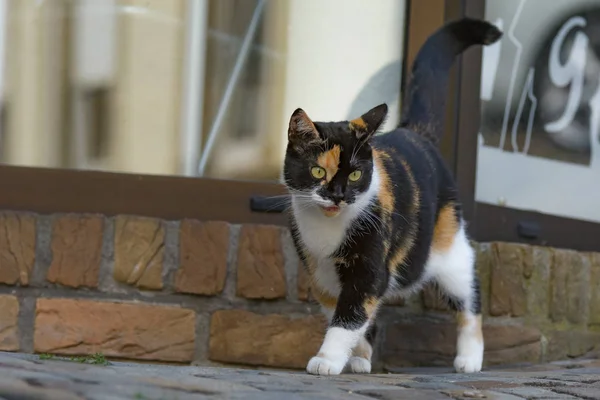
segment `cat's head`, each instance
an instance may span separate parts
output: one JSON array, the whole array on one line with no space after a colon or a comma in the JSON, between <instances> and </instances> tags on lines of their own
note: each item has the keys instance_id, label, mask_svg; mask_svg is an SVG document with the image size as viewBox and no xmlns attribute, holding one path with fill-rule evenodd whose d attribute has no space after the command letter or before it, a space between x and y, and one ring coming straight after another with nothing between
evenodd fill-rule
<instances>
[{"instance_id":1,"label":"cat's head","mask_svg":"<svg viewBox=\"0 0 600 400\"><path fill-rule=\"evenodd\" d=\"M334 217L358 202L368 192L373 176L373 162L372 149L369 142L387 116L388 108L386 104L381 104L368 111L360 117L350 121L324 122L312 121L304 110L300 109L295 110L290 119L288 133L288 142L284 165L283 175L285 184L301 208L318 208L327 216Z\"/></svg>"}]
</instances>

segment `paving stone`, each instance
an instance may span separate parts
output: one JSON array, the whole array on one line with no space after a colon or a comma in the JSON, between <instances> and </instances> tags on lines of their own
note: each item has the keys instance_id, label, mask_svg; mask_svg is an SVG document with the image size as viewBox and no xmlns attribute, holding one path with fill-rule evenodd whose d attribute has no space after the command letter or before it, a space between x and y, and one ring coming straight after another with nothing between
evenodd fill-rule
<instances>
[{"instance_id":1,"label":"paving stone","mask_svg":"<svg viewBox=\"0 0 600 400\"><path fill-rule=\"evenodd\" d=\"M36 352L72 355L102 353L107 356L149 360L174 361L191 361L195 347L195 314L192 310L184 309L178 307L127 303L119 303L74 299L37 299L34 335L34 348Z\"/></svg>"},{"instance_id":2,"label":"paving stone","mask_svg":"<svg viewBox=\"0 0 600 400\"><path fill-rule=\"evenodd\" d=\"M66 361L40 360L36 355L0 352L0 399L65 399L69 400L172 399L184 400L201 399L279 400L316 399L384 400L390 399L437 400L461 400L480 399L493 400L540 399L553 400L600 399L600 391L596 385L600 380L600 368L568 368L574 364L562 363L562 370L543 371L544 365L537 366L540 371L524 372L519 369L506 368L501 371L491 371L474 374L436 373L430 369L417 369L405 374L371 374L363 375L345 374L338 376L314 376L298 371L290 372L265 370L126 363L115 361L106 366L89 365ZM431 385L423 388L405 386L418 383Z\"/></svg>"},{"instance_id":3,"label":"paving stone","mask_svg":"<svg viewBox=\"0 0 600 400\"><path fill-rule=\"evenodd\" d=\"M56 400L85 400L85 398L67 389L58 389L40 386L36 383L10 378L0 375L0 397L4 397L8 399L33 399Z\"/></svg>"},{"instance_id":4,"label":"paving stone","mask_svg":"<svg viewBox=\"0 0 600 400\"><path fill-rule=\"evenodd\" d=\"M286 283L283 252L281 240L281 228L274 226L248 224L241 227L238 246L237 263L237 283L236 290L238 296L253 299L274 299L286 297Z\"/></svg>"},{"instance_id":5,"label":"paving stone","mask_svg":"<svg viewBox=\"0 0 600 400\"><path fill-rule=\"evenodd\" d=\"M395 400L400 399L423 400L448 400L449 397L437 391L431 390L419 390L395 387L386 387L372 390L360 390L356 392L358 394L381 400Z\"/></svg>"},{"instance_id":6,"label":"paving stone","mask_svg":"<svg viewBox=\"0 0 600 400\"><path fill-rule=\"evenodd\" d=\"M535 387L514 387L512 388L506 388L496 389L496 391L513 395L523 398L528 399L534 400L538 399L551 400L574 400L579 398L566 394L563 394L554 392L548 389Z\"/></svg>"},{"instance_id":7,"label":"paving stone","mask_svg":"<svg viewBox=\"0 0 600 400\"><path fill-rule=\"evenodd\" d=\"M600 400L600 390L596 387L561 387L559 388L555 388L552 390L559 393L568 394L574 396L581 399L590 400Z\"/></svg>"},{"instance_id":8,"label":"paving stone","mask_svg":"<svg viewBox=\"0 0 600 400\"><path fill-rule=\"evenodd\" d=\"M466 390L445 390L441 392L449 396L454 399L459 400L481 399L502 400L522 400L522 398L509 394L505 393L488 391Z\"/></svg>"},{"instance_id":9,"label":"paving stone","mask_svg":"<svg viewBox=\"0 0 600 400\"><path fill-rule=\"evenodd\" d=\"M0 295L0 350L7 351L14 351L19 350L18 317L19 311L19 305L17 297L6 295Z\"/></svg>"},{"instance_id":10,"label":"paving stone","mask_svg":"<svg viewBox=\"0 0 600 400\"><path fill-rule=\"evenodd\" d=\"M124 216L117 216L115 224L114 249L114 280L144 289L159 290L163 288L162 273L163 267L165 231L159 219Z\"/></svg>"},{"instance_id":11,"label":"paving stone","mask_svg":"<svg viewBox=\"0 0 600 400\"><path fill-rule=\"evenodd\" d=\"M180 266L175 277L175 288L178 292L202 295L215 295L221 293L225 284L227 272L227 262L229 243L229 224L217 221L203 222L191 220L182 220L180 228Z\"/></svg>"},{"instance_id":12,"label":"paving stone","mask_svg":"<svg viewBox=\"0 0 600 400\"><path fill-rule=\"evenodd\" d=\"M35 218L27 214L4 212L0 214L0 283L12 285L19 283L24 286L29 284L30 276L33 268L35 255Z\"/></svg>"},{"instance_id":13,"label":"paving stone","mask_svg":"<svg viewBox=\"0 0 600 400\"><path fill-rule=\"evenodd\" d=\"M53 224L51 248L52 248L52 261L47 273L46 279L50 282L74 288L85 287L95 288L98 284L102 245L104 221L101 216L65 215L56 219Z\"/></svg>"}]
</instances>

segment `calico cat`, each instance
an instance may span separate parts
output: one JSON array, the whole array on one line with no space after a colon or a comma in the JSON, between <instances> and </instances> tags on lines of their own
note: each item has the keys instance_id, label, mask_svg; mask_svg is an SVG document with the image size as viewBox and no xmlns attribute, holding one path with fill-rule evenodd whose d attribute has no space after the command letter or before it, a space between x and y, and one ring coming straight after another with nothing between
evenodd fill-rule
<instances>
[{"instance_id":1,"label":"calico cat","mask_svg":"<svg viewBox=\"0 0 600 400\"><path fill-rule=\"evenodd\" d=\"M437 146L442 133L449 71L456 56L475 44L490 45L503 35L496 27L484 21L465 18L445 25L429 37L420 50L413 65L400 124L396 130L376 135L388 112L387 104L378 105L353 121L315 122L300 108L294 111L289 122L288 141L282 176L291 198L290 222L295 247L311 278L313 294L330 322L320 350L309 362L306 368L309 374L339 375L347 365L353 373L370 373L372 345L376 332L375 320L378 309L387 298L407 295L418 290L427 282L434 281L447 296L449 303L457 312L457 353L454 363L455 371L468 373L481 371L484 347L482 328L479 283L474 266L474 252L469 243L453 176L445 164Z\"/></svg>"}]
</instances>

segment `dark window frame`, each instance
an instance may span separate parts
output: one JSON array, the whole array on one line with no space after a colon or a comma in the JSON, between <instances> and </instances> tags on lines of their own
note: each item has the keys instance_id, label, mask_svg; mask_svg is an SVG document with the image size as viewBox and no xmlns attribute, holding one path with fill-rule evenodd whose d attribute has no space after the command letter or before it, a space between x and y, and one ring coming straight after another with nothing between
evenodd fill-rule
<instances>
[{"instance_id":1,"label":"dark window frame","mask_svg":"<svg viewBox=\"0 0 600 400\"><path fill-rule=\"evenodd\" d=\"M279 203L285 200L279 197L285 193L284 187L278 183L227 180L163 175L152 175L79 170L10 166L2 165L0 169L0 210L35 212L43 214L58 213L89 213L110 216L125 214L160 218L168 220L176 220L188 218L202 220L220 220L232 223L250 223L286 225L287 221L285 214L269 212L257 212L251 210L251 199L269 197Z\"/></svg>"}]
</instances>

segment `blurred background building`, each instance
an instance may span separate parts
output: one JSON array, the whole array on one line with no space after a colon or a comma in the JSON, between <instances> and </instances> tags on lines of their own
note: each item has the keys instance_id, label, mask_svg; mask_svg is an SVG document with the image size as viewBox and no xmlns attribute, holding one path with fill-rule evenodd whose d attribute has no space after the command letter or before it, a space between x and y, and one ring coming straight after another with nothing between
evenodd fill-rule
<instances>
[{"instance_id":1,"label":"blurred background building","mask_svg":"<svg viewBox=\"0 0 600 400\"><path fill-rule=\"evenodd\" d=\"M2 161L7 164L157 174L196 175L209 133L214 130L216 138L202 174L209 177L277 180L282 165L289 116L296 107L304 107L313 118L344 119L368 109L383 98L398 107L405 10L404 0L379 0L376 7L362 0L47 0L0 0L0 81ZM241 68L239 78L230 83L237 62ZM213 129L219 109L223 108L219 126ZM246 52L243 45L247 35L249 45ZM391 127L396 121L395 114L388 122ZM256 31L250 31L254 17ZM229 83L231 96L226 95Z\"/></svg>"}]
</instances>

